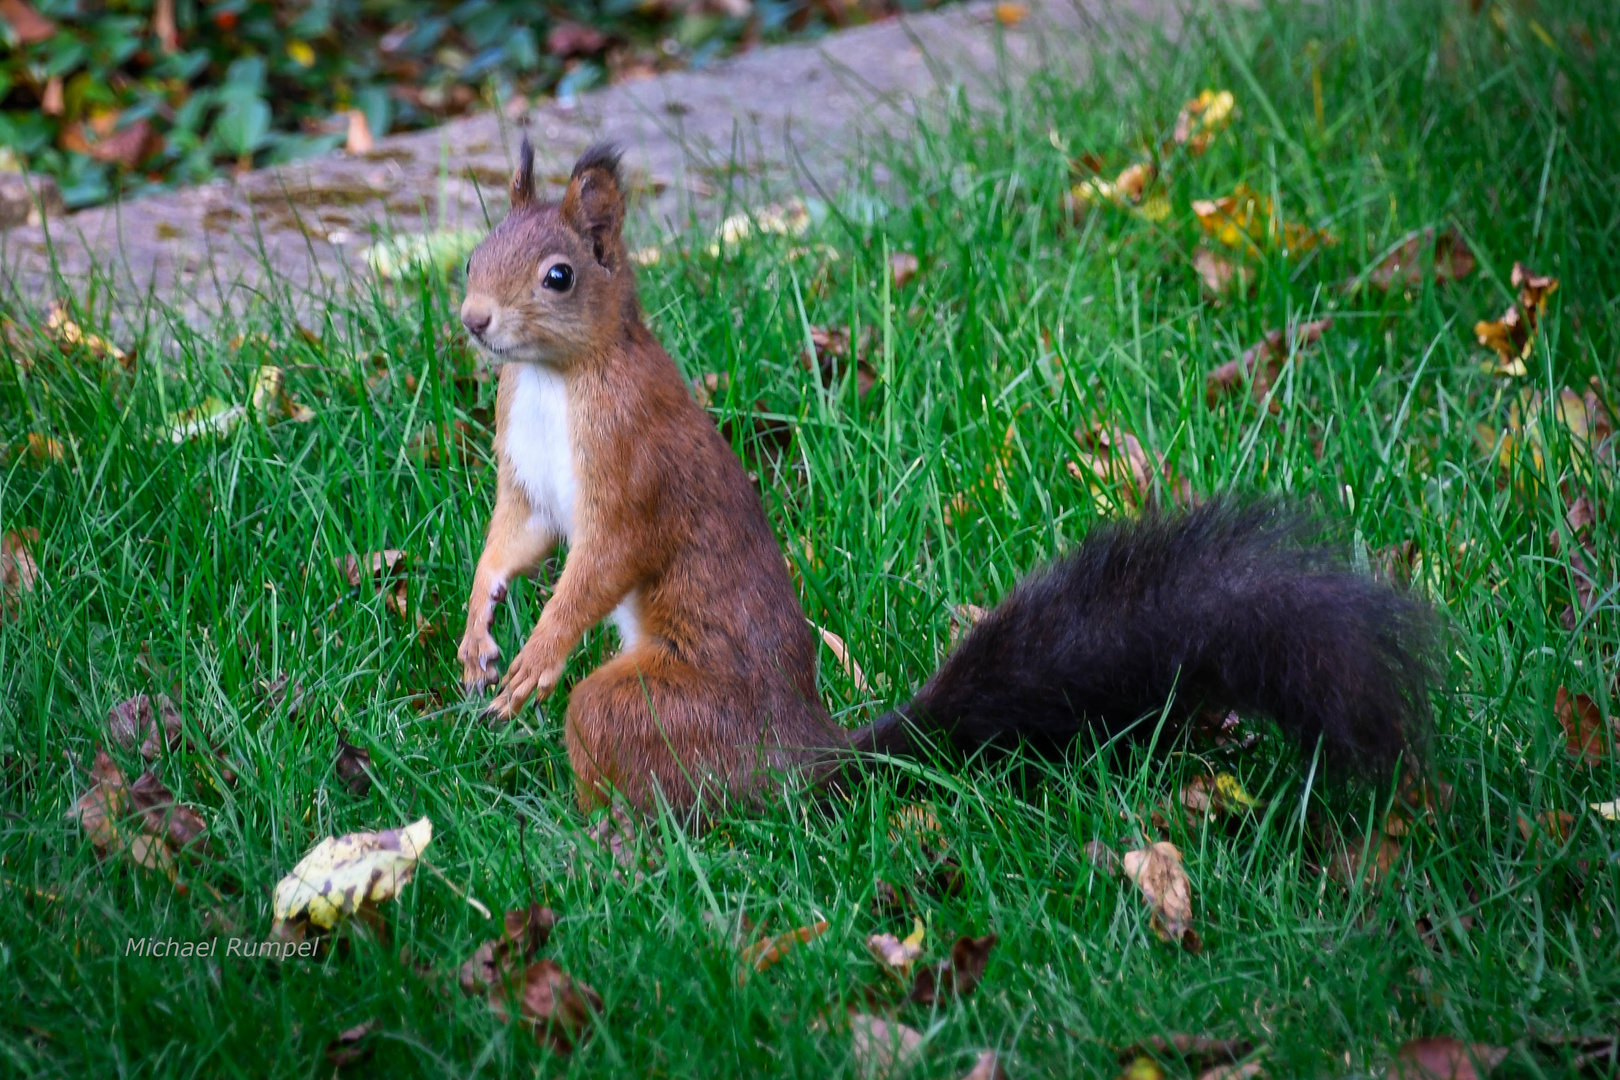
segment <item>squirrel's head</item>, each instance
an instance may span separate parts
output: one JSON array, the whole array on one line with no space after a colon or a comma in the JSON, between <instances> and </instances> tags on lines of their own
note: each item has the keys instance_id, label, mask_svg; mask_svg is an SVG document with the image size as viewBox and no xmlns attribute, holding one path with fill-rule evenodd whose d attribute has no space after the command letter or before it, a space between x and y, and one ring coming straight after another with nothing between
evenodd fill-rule
<instances>
[{"instance_id":1,"label":"squirrel's head","mask_svg":"<svg viewBox=\"0 0 1620 1080\"><path fill-rule=\"evenodd\" d=\"M617 148L605 144L589 148L577 162L561 203L541 203L536 197L533 172L534 150L526 136L521 145L519 164L511 182L509 215L477 246L467 265L467 294L461 308L461 320L480 349L497 361L539 362L562 370L607 348L622 336L626 320L635 321L639 312L633 273L621 233L626 210Z\"/></svg>"}]
</instances>

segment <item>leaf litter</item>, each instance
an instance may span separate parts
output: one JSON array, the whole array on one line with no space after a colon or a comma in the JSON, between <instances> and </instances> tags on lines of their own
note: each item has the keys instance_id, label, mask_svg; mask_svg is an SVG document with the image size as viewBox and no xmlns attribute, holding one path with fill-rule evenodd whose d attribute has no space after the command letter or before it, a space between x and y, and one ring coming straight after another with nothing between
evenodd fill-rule
<instances>
[{"instance_id":1,"label":"leaf litter","mask_svg":"<svg viewBox=\"0 0 1620 1080\"><path fill-rule=\"evenodd\" d=\"M342 919L358 913L375 914L376 906L394 898L412 878L421 855L433 838L433 825L426 816L405 827L377 832L361 832L326 838L310 850L275 887L272 904L274 920L271 932L289 940L301 940L310 927L331 931Z\"/></svg>"}]
</instances>

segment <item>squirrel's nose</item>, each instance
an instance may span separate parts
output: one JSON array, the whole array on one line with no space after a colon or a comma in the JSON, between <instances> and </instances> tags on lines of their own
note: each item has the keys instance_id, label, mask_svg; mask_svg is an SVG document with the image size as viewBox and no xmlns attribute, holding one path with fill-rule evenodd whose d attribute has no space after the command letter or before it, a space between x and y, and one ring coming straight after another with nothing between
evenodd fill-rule
<instances>
[{"instance_id":1,"label":"squirrel's nose","mask_svg":"<svg viewBox=\"0 0 1620 1080\"><path fill-rule=\"evenodd\" d=\"M469 297L461 307L461 319L468 331L476 337L481 337L491 324L493 313L490 307Z\"/></svg>"}]
</instances>

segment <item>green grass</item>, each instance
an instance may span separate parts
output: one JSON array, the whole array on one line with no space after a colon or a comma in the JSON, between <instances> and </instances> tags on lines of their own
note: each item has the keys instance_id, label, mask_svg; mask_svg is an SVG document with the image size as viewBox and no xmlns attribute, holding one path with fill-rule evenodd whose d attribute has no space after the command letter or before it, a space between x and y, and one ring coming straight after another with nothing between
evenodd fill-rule
<instances>
[{"instance_id":1,"label":"green grass","mask_svg":"<svg viewBox=\"0 0 1620 1080\"><path fill-rule=\"evenodd\" d=\"M1453 629L1433 760L1457 790L1452 811L1408 837L1388 881L1349 891L1316 870L1315 822L1365 830L1389 792L1306 784L1310 766L1273 736L1231 763L1183 746L1078 759L1017 785L997 766L920 778L902 799L932 801L967 883L959 897L919 900L935 955L958 933L999 933L984 982L969 1000L900 1016L930 1037L917 1075L960 1076L981 1046L1002 1049L1011 1076L1114 1075L1113 1047L1176 1030L1254 1039L1273 1077L1369 1075L1407 1038L1440 1034L1516 1046L1498 1076L1566 1076L1571 1055L1525 1038L1540 1032L1613 1032L1620 1017L1620 827L1586 808L1620 794L1620 767L1572 765L1551 707L1560 684L1616 708L1614 465L1590 468L1554 426L1540 477L1525 454L1506 471L1475 441L1478 423L1500 432L1518 387L1616 386L1620 284L1620 80L1613 60L1620 10L1606 0L1501 7L1368 1L1200 16L1175 45L1144 39L1129 62L1105 51L1086 79L1041 78L1017 98L947 116L884 152L895 183L860 193L815 236L840 258L790 257L795 242L767 236L727 258L666 259L640 276L649 319L688 375L727 371L732 387L715 406L755 468L772 522L798 564L807 614L846 639L874 687L863 694L824 652L823 696L851 727L905 696L946 649L951 605L994 600L1029 568L1083 536L1120 492L1096 499L1069 475L1077 428L1105 418L1135 432L1199 492L1286 492L1340 521L1361 554L1412 540ZM846 1035L820 1021L880 978L863 940L911 922L871 910L876 880L908 881L925 856L886 837L898 794L875 782L832 809L793 796L697 836L658 821L646 875L628 881L584 837L561 742L562 694L521 726L493 731L455 693L454 644L494 485L486 459L425 465L409 446L428 424L486 417L493 387L457 375L453 289L427 285L388 304L332 308L303 335L285 310L199 337L152 318L133 377L77 353L37 357L26 380L0 364L0 443L41 432L64 441L60 464L15 454L0 476L3 528L38 527L44 583L0 629L0 978L13 1002L0 1018L0 1061L16 1075L330 1075L321 1047L343 1027L379 1020L375 1075L856 1076ZM127 937L264 936L273 885L320 836L399 825L426 813L436 825L431 864L386 911L390 941L352 932L321 962L161 961L124 957ZM177 689L189 730L224 747L240 781L224 785L204 753L169 754L160 776L207 818L219 858L181 872L188 889L94 852L66 813L82 791L107 710L128 694ZM454 968L494 931L460 893L500 910L539 897L561 916L548 953L603 994L600 1022L572 1059L553 1059L454 988ZM1096 872L1081 850L1089 840L1135 847L1140 813L1208 764L1231 768L1268 804L1250 818L1168 831L1185 855L1205 950L1194 956L1157 942L1135 889ZM1109 175L1167 136L1180 102L1207 86L1234 90L1242 115L1202 159L1173 158L1164 222L1104 207L1073 224L1061 208L1071 177L1053 140L1103 157ZM1253 295L1213 303L1198 286L1189 200L1223 195L1242 180L1340 242L1301 259L1258 257ZM228 439L171 445L163 414L212 392L237 401L259 363L280 363L313 423L246 424ZM1332 313L1334 327L1278 380L1275 411L1204 403L1204 376L1276 326ZM1410 229L1453 223L1480 260L1466 281L1388 294L1339 290ZM1561 279L1523 379L1493 378L1470 328L1506 308L1513 260ZM797 364L810 324L873 325L877 390L824 392ZM346 589L331 560L388 546L408 549L411 605L444 630L423 642L377 598ZM782 930L825 917L828 934L739 987L735 949L711 925L744 915ZM1592 531L1598 605L1573 633L1559 619L1572 594L1562 515L1582 493L1611 518ZM355 798L332 771L339 728L373 756L377 786ZM795 426L785 452L763 453L743 438L754 401ZM1514 821L1550 809L1577 816L1566 844L1526 844ZM499 624L508 656L538 613L542 592L520 585ZM889 287L886 254L905 248L922 259L916 283ZM305 690L296 717L260 689L282 674ZM569 678L583 675L613 643L599 630L578 653ZM943 517L954 492L977 488L973 511ZM981 481L1008 446L1000 489Z\"/></svg>"}]
</instances>

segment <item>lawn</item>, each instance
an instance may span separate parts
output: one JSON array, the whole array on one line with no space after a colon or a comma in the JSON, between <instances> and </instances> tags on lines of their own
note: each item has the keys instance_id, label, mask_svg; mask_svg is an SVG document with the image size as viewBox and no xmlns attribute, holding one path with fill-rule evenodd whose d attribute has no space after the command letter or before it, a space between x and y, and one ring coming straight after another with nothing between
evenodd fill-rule
<instances>
[{"instance_id":1,"label":"lawn","mask_svg":"<svg viewBox=\"0 0 1620 1080\"><path fill-rule=\"evenodd\" d=\"M901 701L938 663L958 622L1103 519L1222 492L1281 494L1316 509L1368 570L1409 581L1445 611L1448 663L1428 759L1451 796L1403 810L1392 789L1331 779L1254 717L1254 745L1183 741L1075 753L1069 762L935 763L822 803L796 792L695 834L667 818L644 823L621 866L576 809L560 730L566 692L506 730L493 728L456 691L455 641L494 488L488 424L494 395L457 334L458 285L428 280L302 319L269 307L244 325L193 333L154 310L125 367L88 339L98 311L79 312L80 341L56 349L19 323L0 347L0 526L36 530L37 583L10 582L0 629L0 977L8 988L0 1055L16 1075L332 1075L326 1047L341 1030L374 1021L349 1075L859 1076L846 1009L881 1015L901 996L867 949L869 935L924 929L924 960L946 956L958 935L999 935L976 991L891 1015L925 1037L913 1075L956 1078L992 1047L1011 1077L1118 1074L1120 1048L1175 1032L1246 1041L1269 1077L1381 1075L1408 1040L1448 1036L1507 1049L1495 1076L1616 1076L1617 1055L1576 1040L1620 1028L1620 824L1592 807L1619 797L1614 442L1620 290L1620 9L1610 2L1365 2L1206 12L1173 44L1144 36L1128 59L1104 49L1089 76L1038 79L1020 95L955 111L878 152L893 180L834 199L807 236L760 232L712 252L706 234L669 238L640 276L647 317L749 463L815 623L841 638L863 675L823 651L823 697L849 727ZM267 938L273 886L321 837L404 825L426 815L435 829L425 864L372 924L345 922L313 960L126 956L128 939ZM558 917L544 953L602 999L568 1057L456 987L459 965L532 900ZM210 850L165 872L95 848L74 816L99 746L132 778L148 767L206 823ZM1161 941L1139 890L1086 852L1095 841L1122 853L1162 839L1183 853L1201 951ZM150 764L109 736L108 712L137 693L176 701L186 737ZM266 363L312 419L267 396L227 431L171 439L181 408L243 401ZM849 327L872 385L846 359L829 385L799 362L825 327ZM1229 772L1257 806L1190 814L1187 785ZM509 657L547 595L543 582L515 587L497 633ZM742 954L749 941L826 921L826 931L757 973ZM1276 330L1332 318L1262 354L1227 387L1208 377ZM1201 90L1232 92L1230 122L1175 123ZM370 789L338 771L340 736L369 755ZM616 645L602 628L578 651L563 690ZM1475 337L1512 309L1522 332L1498 352ZM379 590L364 558L392 548L406 553ZM940 850L959 868L958 889L935 888ZM1166 1060L1165 1075L1195 1076L1205 1062ZM1515 263L1558 284L1511 279Z\"/></svg>"}]
</instances>

